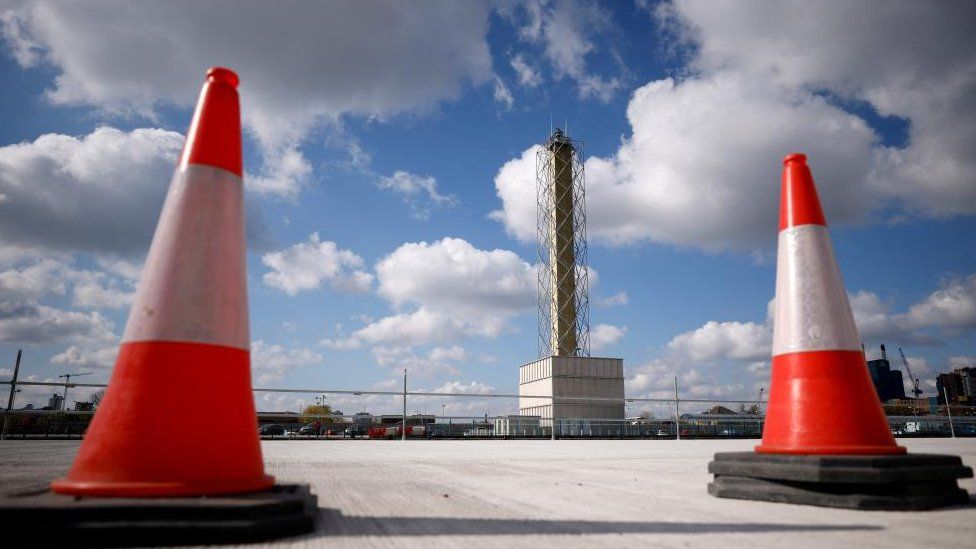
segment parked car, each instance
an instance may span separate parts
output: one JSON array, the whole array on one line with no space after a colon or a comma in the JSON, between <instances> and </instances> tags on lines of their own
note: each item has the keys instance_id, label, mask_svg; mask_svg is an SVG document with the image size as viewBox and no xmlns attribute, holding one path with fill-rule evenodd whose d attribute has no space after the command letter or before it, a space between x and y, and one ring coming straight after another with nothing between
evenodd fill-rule
<instances>
[{"instance_id":1,"label":"parked car","mask_svg":"<svg viewBox=\"0 0 976 549\"><path fill-rule=\"evenodd\" d=\"M362 429L354 427L350 427L344 430L345 436L352 438L355 438L359 436L365 436L366 432Z\"/></svg>"},{"instance_id":2,"label":"parked car","mask_svg":"<svg viewBox=\"0 0 976 549\"><path fill-rule=\"evenodd\" d=\"M266 436L283 436L285 433L285 429L282 425L274 424L267 424L259 427L259 435Z\"/></svg>"},{"instance_id":3,"label":"parked car","mask_svg":"<svg viewBox=\"0 0 976 549\"><path fill-rule=\"evenodd\" d=\"M668 430L662 428L657 431L656 436L661 437L665 437L670 436L670 434Z\"/></svg>"},{"instance_id":4,"label":"parked car","mask_svg":"<svg viewBox=\"0 0 976 549\"><path fill-rule=\"evenodd\" d=\"M316 427L314 424L310 423L301 427L298 432L300 435L307 436L318 436L320 433L320 427Z\"/></svg>"}]
</instances>

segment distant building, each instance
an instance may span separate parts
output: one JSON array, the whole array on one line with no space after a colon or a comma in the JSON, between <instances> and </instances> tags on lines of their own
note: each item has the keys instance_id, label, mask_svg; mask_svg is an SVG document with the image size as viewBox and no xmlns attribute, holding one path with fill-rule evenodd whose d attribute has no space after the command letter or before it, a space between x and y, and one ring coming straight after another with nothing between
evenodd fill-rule
<instances>
[{"instance_id":1,"label":"distant building","mask_svg":"<svg viewBox=\"0 0 976 549\"><path fill-rule=\"evenodd\" d=\"M52 394L45 409L50 410L61 410L64 400L63 396L56 394Z\"/></svg>"},{"instance_id":2,"label":"distant building","mask_svg":"<svg viewBox=\"0 0 976 549\"><path fill-rule=\"evenodd\" d=\"M905 399L904 381L900 370L891 370L889 361L886 357L880 359L867 361L868 369L873 383L880 400L883 402L894 399Z\"/></svg>"},{"instance_id":3,"label":"distant building","mask_svg":"<svg viewBox=\"0 0 976 549\"><path fill-rule=\"evenodd\" d=\"M976 367L964 367L954 370L954 373L959 374L961 378L962 389L967 401L971 404L976 404Z\"/></svg>"},{"instance_id":4,"label":"distant building","mask_svg":"<svg viewBox=\"0 0 976 549\"><path fill-rule=\"evenodd\" d=\"M956 372L938 374L936 381L939 403L946 404L946 396L951 404L967 404L969 401L966 395L962 375Z\"/></svg>"}]
</instances>

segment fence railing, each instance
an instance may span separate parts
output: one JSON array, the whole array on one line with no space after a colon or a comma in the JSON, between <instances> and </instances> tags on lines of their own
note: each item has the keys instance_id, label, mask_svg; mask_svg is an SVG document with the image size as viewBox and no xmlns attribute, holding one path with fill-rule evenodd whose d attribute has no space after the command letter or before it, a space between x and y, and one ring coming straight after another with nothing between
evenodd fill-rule
<instances>
[{"instance_id":1,"label":"fence railing","mask_svg":"<svg viewBox=\"0 0 976 549\"><path fill-rule=\"evenodd\" d=\"M296 388L253 388L255 394L304 394L339 399L346 405L360 400L389 413L327 414L280 411L268 412L258 411L258 420L263 436L270 438L308 438L331 439L354 438L457 438L461 439L510 438L644 438L649 439L712 438L760 438L763 426L765 402L692 398L678 399L523 396L515 394L456 392ZM900 437L927 437L976 436L976 406L910 406L900 403L886 406L891 432ZM82 437L94 411L85 410L11 409L4 411L3 436L21 438ZM625 418L556 418L519 415L517 401L533 399L554 404L588 402L623 404ZM14 382L0 381L14 391L18 387L50 387L63 390L82 388L101 389L108 385L100 383ZM201 409L201 424L209 428L220 428L209 423L220 415ZM497 411L497 402L516 401L504 412ZM479 405L488 408L490 403L492 410L477 414L472 411ZM440 414L425 412L431 404ZM451 401L452 413L447 413L447 401Z\"/></svg>"}]
</instances>

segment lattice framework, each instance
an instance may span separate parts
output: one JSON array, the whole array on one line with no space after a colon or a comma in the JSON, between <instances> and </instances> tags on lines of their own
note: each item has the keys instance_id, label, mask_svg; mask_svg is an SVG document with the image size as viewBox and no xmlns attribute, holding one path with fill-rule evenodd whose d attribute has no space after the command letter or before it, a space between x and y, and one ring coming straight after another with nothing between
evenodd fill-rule
<instances>
[{"instance_id":1,"label":"lattice framework","mask_svg":"<svg viewBox=\"0 0 976 549\"><path fill-rule=\"evenodd\" d=\"M589 310L584 171L582 159L582 142L570 138L557 129L539 146L536 165L537 185L537 222L539 263L539 351L541 357L556 355L567 356L590 356Z\"/></svg>"}]
</instances>

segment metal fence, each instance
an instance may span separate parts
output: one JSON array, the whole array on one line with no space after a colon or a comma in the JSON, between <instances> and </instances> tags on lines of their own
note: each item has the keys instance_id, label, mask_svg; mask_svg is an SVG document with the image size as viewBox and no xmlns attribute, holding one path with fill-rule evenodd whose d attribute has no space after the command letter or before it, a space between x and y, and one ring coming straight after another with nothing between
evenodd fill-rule
<instances>
[{"instance_id":1,"label":"metal fence","mask_svg":"<svg viewBox=\"0 0 976 549\"><path fill-rule=\"evenodd\" d=\"M306 395L324 402L329 398L351 405L358 402L374 408L374 412L324 414L296 412L257 412L262 437L272 439L447 439L584 438L695 439L710 438L761 438L764 419L764 402L738 400L641 398L605 399L537 396L532 398L558 403L601 400L623 404L628 417L624 419L563 418L555 419L518 415L518 394L449 393L421 391L345 390L302 388L254 388L255 394ZM908 409L902 404L886 406L892 433L899 437L976 437L976 406L920 406ZM81 438L95 412L83 410L6 409L3 420L3 436L10 438ZM86 383L18 382L17 387L49 387L62 390L79 388L102 389L106 384ZM214 414L201 410L200 423L186 428L221 428L212 424ZM17 390L11 381L0 381L12 391ZM480 406L488 411L476 414L472 410Z\"/></svg>"}]
</instances>

